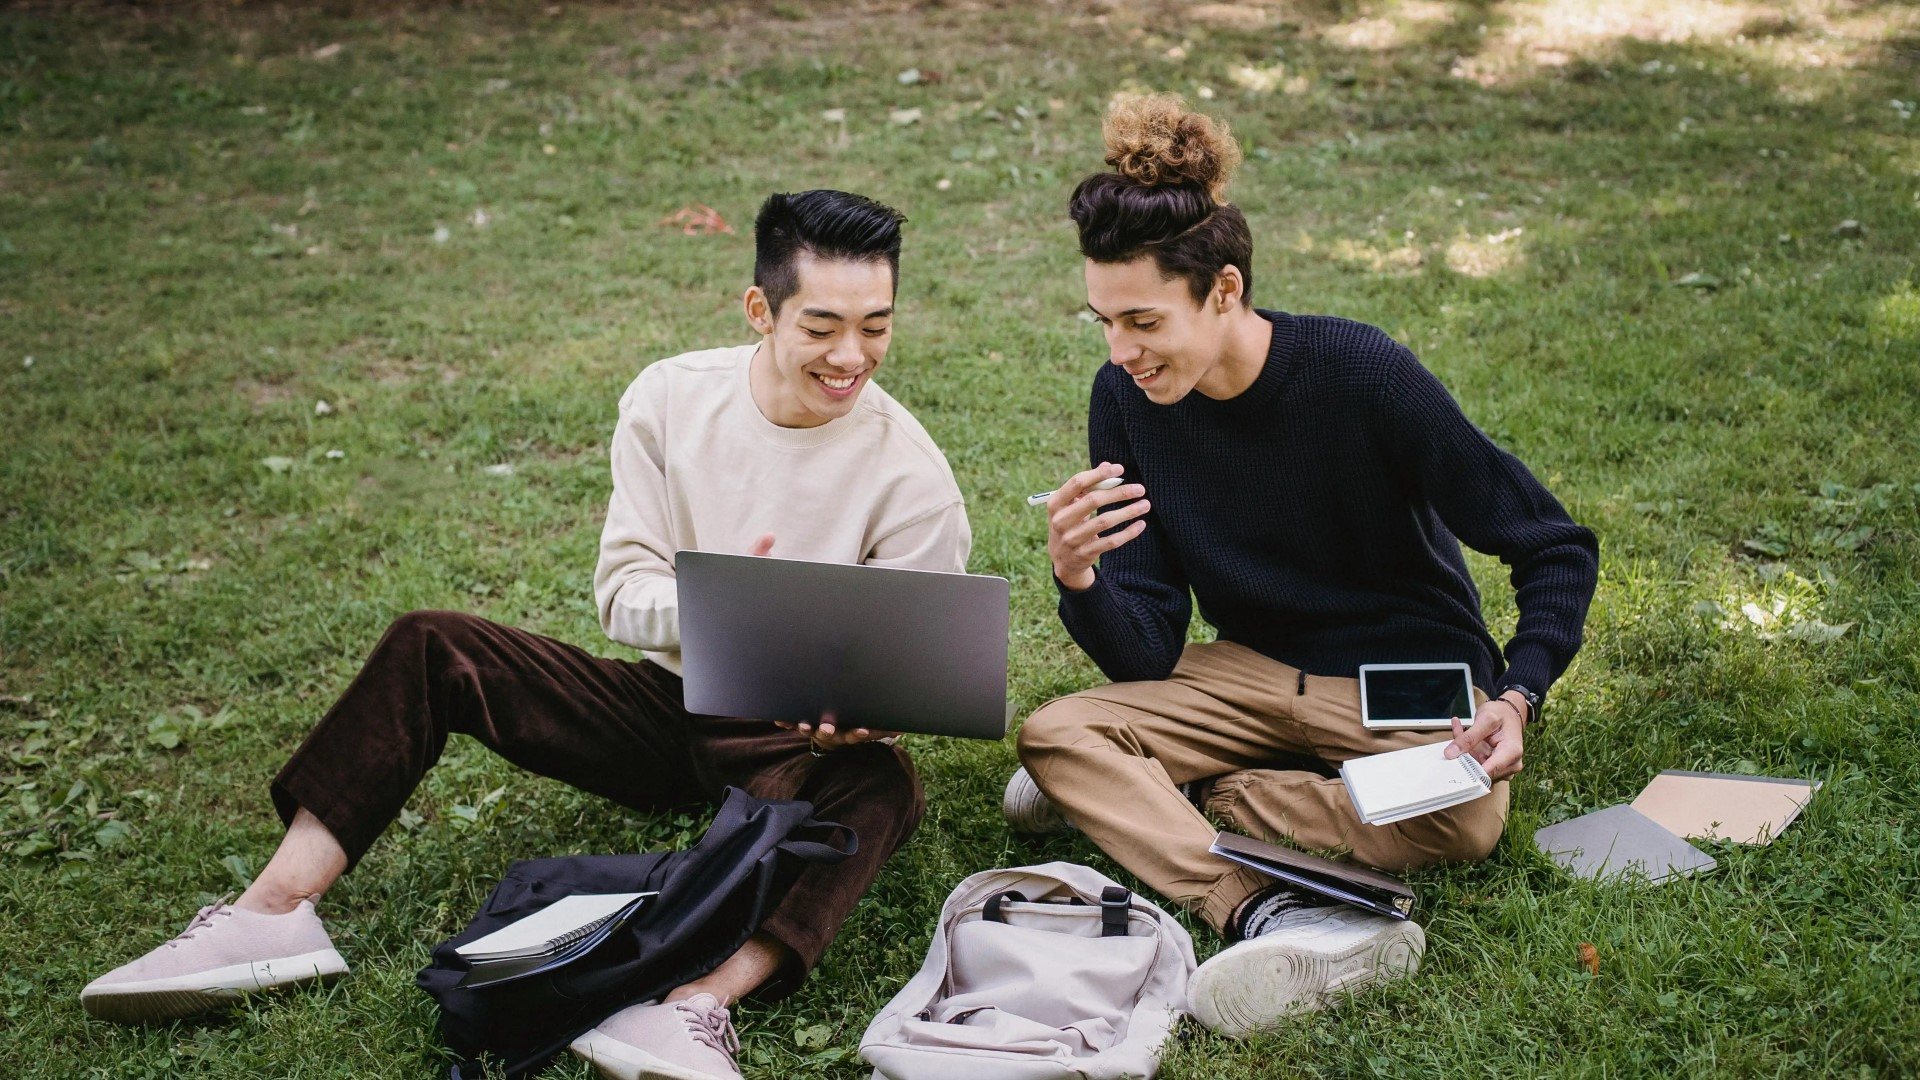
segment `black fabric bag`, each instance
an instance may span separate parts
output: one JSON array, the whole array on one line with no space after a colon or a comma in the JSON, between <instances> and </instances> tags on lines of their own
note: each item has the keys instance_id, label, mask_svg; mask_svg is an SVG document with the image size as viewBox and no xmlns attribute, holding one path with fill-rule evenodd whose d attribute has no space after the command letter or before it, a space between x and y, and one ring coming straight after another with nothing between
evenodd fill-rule
<instances>
[{"instance_id":1,"label":"black fabric bag","mask_svg":"<svg viewBox=\"0 0 1920 1080\"><path fill-rule=\"evenodd\" d=\"M463 1061L452 1068L452 1080L479 1080L483 1058L515 1079L537 1070L598 1021L628 1005L656 998L715 969L747 940L778 904L807 863L837 863L857 851L857 839L847 826L813 820L811 803L760 799L729 787L712 824L698 842L686 851L562 857L515 862L464 932L438 946L416 983L440 1004L443 1040ZM628 925L586 956L553 971L495 985L461 989L457 985L470 966L454 950L573 893L643 892L659 892Z\"/></svg>"}]
</instances>

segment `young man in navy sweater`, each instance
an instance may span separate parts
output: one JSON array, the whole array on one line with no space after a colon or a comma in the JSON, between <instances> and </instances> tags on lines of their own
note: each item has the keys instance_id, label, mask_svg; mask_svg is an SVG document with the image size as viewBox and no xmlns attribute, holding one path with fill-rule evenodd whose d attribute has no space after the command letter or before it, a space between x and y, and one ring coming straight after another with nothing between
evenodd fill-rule
<instances>
[{"instance_id":1,"label":"young man in navy sweater","mask_svg":"<svg viewBox=\"0 0 1920 1080\"><path fill-rule=\"evenodd\" d=\"M1121 99L1106 127L1110 166L1079 185L1069 210L1080 230L1090 308L1106 329L1111 361L1095 377L1088 421L1092 468L1073 476L1049 501L1049 547L1064 625L1114 683L1050 702L1025 721L1005 808L1015 828L1035 831L1070 822L1146 883L1190 907L1236 944L1200 967L1189 989L1195 1016L1228 1035L1268 1028L1340 990L1413 971L1425 946L1418 924L1314 903L1209 852L1216 817L1238 832L1348 853L1364 864L1392 870L1488 857L1500 836L1527 726L1577 649L1597 575L1597 544L1520 462L1485 437L1409 351L1375 328L1347 320L1255 310L1250 303L1252 238L1242 214L1219 200L1239 151L1225 131L1168 98ZM1382 827L1361 822L1333 768L1350 758L1449 738L1445 732L1367 730L1361 725L1357 667L1394 662L1465 662L1473 672L1478 709L1447 754L1472 753L1497 783L1491 796ZM1499 557L1511 567L1520 620L1503 653L1485 627L1459 543ZM1219 640L1186 644L1194 598Z\"/></svg>"}]
</instances>

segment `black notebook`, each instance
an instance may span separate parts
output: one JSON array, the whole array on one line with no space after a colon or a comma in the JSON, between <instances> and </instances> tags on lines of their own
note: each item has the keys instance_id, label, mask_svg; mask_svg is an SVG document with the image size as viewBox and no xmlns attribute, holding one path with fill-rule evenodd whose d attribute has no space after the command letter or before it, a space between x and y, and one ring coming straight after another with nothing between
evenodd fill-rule
<instances>
[{"instance_id":1,"label":"black notebook","mask_svg":"<svg viewBox=\"0 0 1920 1080\"><path fill-rule=\"evenodd\" d=\"M1399 919L1410 919L1415 906L1415 893L1403 881L1383 872L1366 867L1324 859L1240 835L1222 832L1217 834L1209 851L1320 896Z\"/></svg>"}]
</instances>

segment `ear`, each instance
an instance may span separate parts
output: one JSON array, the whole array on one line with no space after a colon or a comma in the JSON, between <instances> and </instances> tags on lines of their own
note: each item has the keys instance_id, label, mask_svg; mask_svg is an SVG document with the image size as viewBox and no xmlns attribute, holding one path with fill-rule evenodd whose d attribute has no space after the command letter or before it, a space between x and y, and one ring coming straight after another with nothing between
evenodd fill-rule
<instances>
[{"instance_id":1,"label":"ear","mask_svg":"<svg viewBox=\"0 0 1920 1080\"><path fill-rule=\"evenodd\" d=\"M746 319L755 331L764 336L773 334L775 319L770 302L759 284L748 287L743 297L743 309Z\"/></svg>"},{"instance_id":2,"label":"ear","mask_svg":"<svg viewBox=\"0 0 1920 1080\"><path fill-rule=\"evenodd\" d=\"M1243 303L1244 284L1238 268L1228 265L1217 273L1211 299L1218 312L1223 314L1229 312Z\"/></svg>"}]
</instances>

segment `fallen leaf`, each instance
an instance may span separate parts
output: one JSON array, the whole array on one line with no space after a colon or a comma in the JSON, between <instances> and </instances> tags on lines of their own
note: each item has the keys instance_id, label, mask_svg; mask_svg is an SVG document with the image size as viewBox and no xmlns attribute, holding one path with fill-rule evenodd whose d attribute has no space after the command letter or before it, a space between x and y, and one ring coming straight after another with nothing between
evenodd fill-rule
<instances>
[{"instance_id":1,"label":"fallen leaf","mask_svg":"<svg viewBox=\"0 0 1920 1080\"><path fill-rule=\"evenodd\" d=\"M820 114L821 119L827 123L844 124L847 118L847 110L843 108L824 109Z\"/></svg>"},{"instance_id":2,"label":"fallen leaf","mask_svg":"<svg viewBox=\"0 0 1920 1080\"><path fill-rule=\"evenodd\" d=\"M1851 621L1839 624L1829 624L1816 619L1806 619L1793 623L1782 635L1790 640L1821 644L1833 642L1844 636L1855 624Z\"/></svg>"},{"instance_id":3,"label":"fallen leaf","mask_svg":"<svg viewBox=\"0 0 1920 1080\"><path fill-rule=\"evenodd\" d=\"M1583 942L1578 945L1578 952L1580 963L1591 976L1597 976L1599 972L1599 959L1596 947L1590 943Z\"/></svg>"},{"instance_id":4,"label":"fallen leaf","mask_svg":"<svg viewBox=\"0 0 1920 1080\"><path fill-rule=\"evenodd\" d=\"M1673 287L1694 288L1709 290L1718 289L1723 283L1721 279L1713 275L1695 271L1685 275L1671 283Z\"/></svg>"},{"instance_id":5,"label":"fallen leaf","mask_svg":"<svg viewBox=\"0 0 1920 1080\"><path fill-rule=\"evenodd\" d=\"M483 467L483 471L486 475L498 477L509 477L515 475L515 466L510 463L499 463Z\"/></svg>"},{"instance_id":6,"label":"fallen leaf","mask_svg":"<svg viewBox=\"0 0 1920 1080\"><path fill-rule=\"evenodd\" d=\"M914 124L922 119L923 113L920 108L910 108L906 109L894 109L889 114L889 121L895 125L904 126Z\"/></svg>"},{"instance_id":7,"label":"fallen leaf","mask_svg":"<svg viewBox=\"0 0 1920 1080\"><path fill-rule=\"evenodd\" d=\"M1833 230L1834 234L1843 237L1861 237L1864 233L1864 228L1858 220L1848 219L1838 223Z\"/></svg>"},{"instance_id":8,"label":"fallen leaf","mask_svg":"<svg viewBox=\"0 0 1920 1080\"><path fill-rule=\"evenodd\" d=\"M325 458L329 460L343 460L346 456L343 450L335 449L329 449L325 454Z\"/></svg>"},{"instance_id":9,"label":"fallen leaf","mask_svg":"<svg viewBox=\"0 0 1920 1080\"><path fill-rule=\"evenodd\" d=\"M184 734L175 718L168 714L162 714L152 718L148 725L148 741L164 749L171 750L178 748L182 743Z\"/></svg>"},{"instance_id":10,"label":"fallen leaf","mask_svg":"<svg viewBox=\"0 0 1920 1080\"><path fill-rule=\"evenodd\" d=\"M243 889L251 885L254 879L248 861L242 856L238 854L229 854L224 856L219 860L221 865L226 868Z\"/></svg>"},{"instance_id":11,"label":"fallen leaf","mask_svg":"<svg viewBox=\"0 0 1920 1080\"><path fill-rule=\"evenodd\" d=\"M329 416L333 414L335 410L326 400L322 399L316 401L314 408L314 414L319 417Z\"/></svg>"},{"instance_id":12,"label":"fallen leaf","mask_svg":"<svg viewBox=\"0 0 1920 1080\"><path fill-rule=\"evenodd\" d=\"M902 85L913 85L921 82L922 74L918 68L909 68L899 73L896 78L898 83Z\"/></svg>"},{"instance_id":13,"label":"fallen leaf","mask_svg":"<svg viewBox=\"0 0 1920 1080\"><path fill-rule=\"evenodd\" d=\"M311 58L317 60L330 60L336 57L342 52L344 47L342 43L335 42L312 51Z\"/></svg>"},{"instance_id":14,"label":"fallen leaf","mask_svg":"<svg viewBox=\"0 0 1920 1080\"><path fill-rule=\"evenodd\" d=\"M288 457L280 456L270 456L260 460L260 464L277 474L283 474L290 470L294 464L294 460Z\"/></svg>"},{"instance_id":15,"label":"fallen leaf","mask_svg":"<svg viewBox=\"0 0 1920 1080\"><path fill-rule=\"evenodd\" d=\"M683 235L723 233L732 234L734 230L715 209L702 203L691 203L681 209L659 220L656 224L662 226L681 226Z\"/></svg>"}]
</instances>

